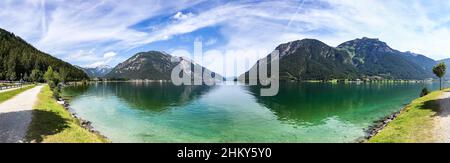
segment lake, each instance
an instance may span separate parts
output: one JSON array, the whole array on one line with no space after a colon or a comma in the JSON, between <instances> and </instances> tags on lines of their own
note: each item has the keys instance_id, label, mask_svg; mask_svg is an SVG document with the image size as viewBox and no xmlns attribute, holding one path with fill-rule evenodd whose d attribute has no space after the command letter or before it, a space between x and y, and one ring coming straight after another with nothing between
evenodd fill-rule
<instances>
[{"instance_id":1,"label":"lake","mask_svg":"<svg viewBox=\"0 0 450 163\"><path fill-rule=\"evenodd\" d=\"M438 83L422 83L347 84L315 83L281 83L278 95L273 97L259 97L259 88L241 85L195 86L174 86L170 83L142 83L124 82L122 83L95 83L84 86L76 86L66 87L63 91L63 95L71 99L71 108L79 117L91 121L93 127L114 142L220 142L353 142L359 138L365 136L365 130L376 121L387 115L400 110L405 104L418 97L422 88L435 89L439 87Z\"/></svg>"}]
</instances>

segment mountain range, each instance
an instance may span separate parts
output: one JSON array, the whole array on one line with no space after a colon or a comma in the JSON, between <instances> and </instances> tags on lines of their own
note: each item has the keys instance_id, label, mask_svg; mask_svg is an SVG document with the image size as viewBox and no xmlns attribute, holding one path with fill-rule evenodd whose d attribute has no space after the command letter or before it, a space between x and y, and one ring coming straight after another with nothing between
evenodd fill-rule
<instances>
[{"instance_id":1,"label":"mountain range","mask_svg":"<svg viewBox=\"0 0 450 163\"><path fill-rule=\"evenodd\" d=\"M113 68L108 65L99 65L101 66L91 67L85 67L75 66L78 68L82 70L91 78L101 78L103 77L110 72Z\"/></svg>"},{"instance_id":2,"label":"mountain range","mask_svg":"<svg viewBox=\"0 0 450 163\"><path fill-rule=\"evenodd\" d=\"M280 80L293 80L300 81L304 80L355 79L415 79L419 80L436 77L432 74L432 67L439 62L444 62L450 66L450 59L436 61L423 55L410 52L403 52L394 49L378 39L364 38L347 41L335 47L330 46L318 40L308 39L299 40L279 45L275 50L280 51ZM170 80L172 69L181 63L184 73L188 73L194 78L201 77L203 71L211 71L188 59L179 57L173 62L174 57L166 53L157 51L142 52L136 54L127 60L113 68L106 66L101 66L93 68L83 68L77 67L38 50L19 37L8 31L0 29L0 80L9 80L30 79L33 70L36 70L34 76L37 80L42 81L42 76L48 66L52 66L56 71L61 72L67 76L68 80L77 80L95 77L100 77L116 79L137 79L160 80ZM202 72L193 71L193 65L201 66ZM272 57L269 55L256 63L265 63L265 59ZM248 76L248 71L238 77L241 79ZM259 65L255 64L251 69L257 69ZM447 79L450 75L450 71L447 71Z\"/></svg>"},{"instance_id":3,"label":"mountain range","mask_svg":"<svg viewBox=\"0 0 450 163\"><path fill-rule=\"evenodd\" d=\"M282 44L275 49L279 51L280 73L281 80L318 80L341 79L348 79L352 80L359 79L400 79L421 80L435 77L432 73L432 68L438 62L421 54L416 54L409 52L403 52L393 49L384 42L377 39L368 38L364 38L347 41L335 47L330 46L318 40L312 39L305 39ZM248 78L249 71L237 78L243 81L244 77ZM272 56L268 55L267 57L260 60L256 63L263 63ZM251 69L257 69L259 65L255 64Z\"/></svg>"},{"instance_id":4,"label":"mountain range","mask_svg":"<svg viewBox=\"0 0 450 163\"><path fill-rule=\"evenodd\" d=\"M189 75L192 79L196 78L201 79L203 72L207 71L215 75L219 75L204 67L203 67L188 59L180 57L174 57L164 52L154 51L150 51L148 52L144 52L138 53L133 56L127 60L119 64L106 75L105 78L116 79L136 79L159 80L171 80L172 69L181 64L182 73ZM201 68L201 72L194 71L194 66L197 66Z\"/></svg>"}]
</instances>

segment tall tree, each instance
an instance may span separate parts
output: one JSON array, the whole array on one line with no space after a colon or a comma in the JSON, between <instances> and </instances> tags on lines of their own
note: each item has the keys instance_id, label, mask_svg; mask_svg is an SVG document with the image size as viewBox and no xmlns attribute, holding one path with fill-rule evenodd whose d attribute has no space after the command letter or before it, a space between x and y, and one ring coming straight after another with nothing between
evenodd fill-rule
<instances>
[{"instance_id":1,"label":"tall tree","mask_svg":"<svg viewBox=\"0 0 450 163\"><path fill-rule=\"evenodd\" d=\"M60 78L62 83L65 83L67 81L69 74L69 72L66 68L62 67L64 68L60 68L59 72Z\"/></svg>"},{"instance_id":2,"label":"tall tree","mask_svg":"<svg viewBox=\"0 0 450 163\"><path fill-rule=\"evenodd\" d=\"M40 70L38 69L33 69L29 77L31 82L41 82L39 80L41 73L40 75Z\"/></svg>"},{"instance_id":3,"label":"tall tree","mask_svg":"<svg viewBox=\"0 0 450 163\"><path fill-rule=\"evenodd\" d=\"M442 79L446 73L446 68L447 68L445 64L446 63L440 63L433 68L433 72L440 80L440 90L442 90Z\"/></svg>"},{"instance_id":4,"label":"tall tree","mask_svg":"<svg viewBox=\"0 0 450 163\"><path fill-rule=\"evenodd\" d=\"M60 79L59 74L53 70L53 69L50 65L44 75L44 78L49 85L52 90L58 86Z\"/></svg>"},{"instance_id":5,"label":"tall tree","mask_svg":"<svg viewBox=\"0 0 450 163\"><path fill-rule=\"evenodd\" d=\"M49 82L53 80L54 69L53 71L53 69L50 65L44 75L44 80L45 78L46 82Z\"/></svg>"}]
</instances>

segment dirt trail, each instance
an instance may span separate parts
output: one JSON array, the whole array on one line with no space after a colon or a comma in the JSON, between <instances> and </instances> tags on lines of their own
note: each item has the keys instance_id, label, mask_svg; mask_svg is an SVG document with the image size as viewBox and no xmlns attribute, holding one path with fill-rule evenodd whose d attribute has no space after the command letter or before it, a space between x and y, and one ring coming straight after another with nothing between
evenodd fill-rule
<instances>
[{"instance_id":1,"label":"dirt trail","mask_svg":"<svg viewBox=\"0 0 450 163\"><path fill-rule=\"evenodd\" d=\"M435 125L435 136L436 142L445 143L450 143L450 92L444 92L439 99L440 110L439 115L434 118L436 118Z\"/></svg>"},{"instance_id":2,"label":"dirt trail","mask_svg":"<svg viewBox=\"0 0 450 163\"><path fill-rule=\"evenodd\" d=\"M37 99L37 96L43 86L36 86L36 87L26 91L0 104L0 143L12 143L23 142L26 133L29 125L32 119L32 112L33 106Z\"/></svg>"}]
</instances>

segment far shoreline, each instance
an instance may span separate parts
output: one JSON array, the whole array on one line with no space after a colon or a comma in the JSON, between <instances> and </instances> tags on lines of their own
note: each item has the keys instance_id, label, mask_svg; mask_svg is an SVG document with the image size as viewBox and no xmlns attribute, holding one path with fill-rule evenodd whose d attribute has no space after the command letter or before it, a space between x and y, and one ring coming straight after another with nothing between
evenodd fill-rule
<instances>
[{"instance_id":1,"label":"far shoreline","mask_svg":"<svg viewBox=\"0 0 450 163\"><path fill-rule=\"evenodd\" d=\"M348 84L379 83L430 83L437 82L440 80L434 79L420 80L400 79L378 80L350 80L338 79L334 79L332 80L299 80L301 81L293 80L279 80L280 83L321 83L342 84ZM97 80L93 79L88 80L72 82L68 82L65 84L70 85L74 84L76 85L86 83L172 83L172 81L170 80L159 80L137 79L123 80L101 79ZM219 84L227 82L235 82L242 83L246 84L247 82L239 80L224 80L218 83ZM450 80L445 80L447 81L443 81L443 83L450 83Z\"/></svg>"}]
</instances>

